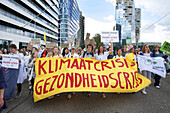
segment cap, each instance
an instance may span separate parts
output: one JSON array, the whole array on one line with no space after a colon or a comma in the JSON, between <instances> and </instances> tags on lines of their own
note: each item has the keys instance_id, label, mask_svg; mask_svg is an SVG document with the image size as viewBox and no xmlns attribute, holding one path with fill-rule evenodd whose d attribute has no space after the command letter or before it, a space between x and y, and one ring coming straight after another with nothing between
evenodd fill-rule
<instances>
[{"instance_id":1,"label":"cap","mask_svg":"<svg viewBox=\"0 0 170 113\"><path fill-rule=\"evenodd\" d=\"M74 45L73 47L72 45L71 49L75 49Z\"/></svg>"}]
</instances>

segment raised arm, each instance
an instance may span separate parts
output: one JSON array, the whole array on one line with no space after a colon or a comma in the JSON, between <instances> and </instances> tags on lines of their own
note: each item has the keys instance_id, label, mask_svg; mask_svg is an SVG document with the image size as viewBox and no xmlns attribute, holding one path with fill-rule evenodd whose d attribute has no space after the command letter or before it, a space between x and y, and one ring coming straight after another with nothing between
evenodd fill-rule
<instances>
[{"instance_id":1,"label":"raised arm","mask_svg":"<svg viewBox=\"0 0 170 113\"><path fill-rule=\"evenodd\" d=\"M109 54L113 52L113 46L112 42L108 42L111 44L110 48L111 46L111 51L110 49Z\"/></svg>"},{"instance_id":2,"label":"raised arm","mask_svg":"<svg viewBox=\"0 0 170 113\"><path fill-rule=\"evenodd\" d=\"M4 99L3 101L4 95L3 97L4 93L4 89L0 89L0 109L4 104Z\"/></svg>"}]
</instances>

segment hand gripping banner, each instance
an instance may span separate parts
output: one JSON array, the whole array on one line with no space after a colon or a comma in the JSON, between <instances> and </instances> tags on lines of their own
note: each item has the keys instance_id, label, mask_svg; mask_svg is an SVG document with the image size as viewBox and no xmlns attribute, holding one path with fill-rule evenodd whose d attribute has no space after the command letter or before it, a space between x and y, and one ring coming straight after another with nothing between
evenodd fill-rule
<instances>
[{"instance_id":1,"label":"hand gripping banner","mask_svg":"<svg viewBox=\"0 0 170 113\"><path fill-rule=\"evenodd\" d=\"M131 62L127 61L123 58L119 58L110 60L102 61L98 61L94 59L84 58L86 59L66 58L60 58L53 57L49 58L41 58L37 59L35 65L35 69L36 75L34 85L34 102L41 100L53 95L65 92L120 92L125 93L136 92L144 88L150 84L151 84L151 81L143 76L137 73L137 69L134 70L136 63L131 64Z\"/></svg>"}]
</instances>

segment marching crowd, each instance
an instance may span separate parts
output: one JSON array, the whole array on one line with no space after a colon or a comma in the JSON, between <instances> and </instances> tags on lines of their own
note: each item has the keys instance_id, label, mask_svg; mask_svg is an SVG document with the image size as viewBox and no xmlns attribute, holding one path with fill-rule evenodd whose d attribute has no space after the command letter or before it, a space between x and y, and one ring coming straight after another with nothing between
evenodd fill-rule
<instances>
[{"instance_id":1,"label":"marching crowd","mask_svg":"<svg viewBox=\"0 0 170 113\"><path fill-rule=\"evenodd\" d=\"M25 48L18 50L16 45L12 43L9 47L10 52L6 49L1 49L0 52L0 106L1 110L6 108L7 106L6 100L9 101L13 100L15 93L16 85L17 87L17 92L15 98L19 98L21 95L22 89L22 85L26 78L29 82L29 90L32 91L35 77L35 64L36 58L51 57L62 57L67 58L65 57L74 58L92 58L100 61L110 59L119 58L121 57L126 58L129 53L135 54L134 55L133 60L137 62L137 59L138 55L141 55L149 57L163 57L165 60L165 65L167 69L167 73L170 72L170 54L169 56L167 52L164 53L159 50L161 48L157 45L155 45L153 51L151 51L149 45L145 44L142 49L142 51L139 47L138 49L130 48L127 52L127 47L125 44L122 48L115 50L114 52L112 43L110 41L109 48L107 48L103 46L96 47L91 44L87 45L86 49L82 49L81 47L75 48L71 43L71 47L60 48L56 46L52 49L47 48L43 45L38 48L37 47L33 47L31 51L27 51ZM2 61L2 57L5 53L6 54L17 56L20 64L18 69L12 69L6 68L1 66ZM139 72L144 76L151 80L151 75L153 75L155 80L154 86L159 89L161 85L160 82L161 76L155 74L148 71L142 71L141 73L139 68ZM68 93L68 94L67 98L70 99L74 93ZM147 94L146 89L145 87L141 92L144 94ZM104 93L101 93L103 98L105 98L106 97ZM51 99L55 96L50 96L52 97L48 97L48 99ZM88 92L87 95L90 96L90 92Z\"/></svg>"}]
</instances>

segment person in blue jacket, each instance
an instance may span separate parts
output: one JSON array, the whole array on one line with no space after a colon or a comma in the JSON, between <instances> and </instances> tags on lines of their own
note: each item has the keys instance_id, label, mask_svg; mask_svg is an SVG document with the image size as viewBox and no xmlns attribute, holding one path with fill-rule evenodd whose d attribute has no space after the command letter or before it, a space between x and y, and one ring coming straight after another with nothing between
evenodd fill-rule
<instances>
[{"instance_id":1,"label":"person in blue jacket","mask_svg":"<svg viewBox=\"0 0 170 113\"><path fill-rule=\"evenodd\" d=\"M161 48L157 45L155 45L154 48L154 50L152 54L151 53L151 57L163 57L164 56L162 51L158 50ZM154 86L159 89L160 89L160 82L161 76L157 75L156 73L154 78L155 80Z\"/></svg>"},{"instance_id":2,"label":"person in blue jacket","mask_svg":"<svg viewBox=\"0 0 170 113\"><path fill-rule=\"evenodd\" d=\"M4 68L0 66L0 113L2 112L2 110L7 108L7 104L4 96L4 90L7 86L5 81L4 78Z\"/></svg>"}]
</instances>

